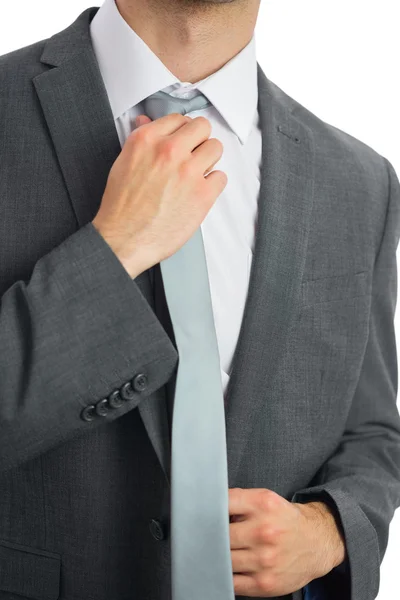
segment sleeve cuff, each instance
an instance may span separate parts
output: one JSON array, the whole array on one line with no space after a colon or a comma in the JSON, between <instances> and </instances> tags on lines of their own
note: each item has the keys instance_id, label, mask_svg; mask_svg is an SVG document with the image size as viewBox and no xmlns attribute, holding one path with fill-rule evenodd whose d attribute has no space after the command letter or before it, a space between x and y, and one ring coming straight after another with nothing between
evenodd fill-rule
<instances>
[{"instance_id":1,"label":"sleeve cuff","mask_svg":"<svg viewBox=\"0 0 400 600\"><path fill-rule=\"evenodd\" d=\"M337 489L332 485L324 484L296 492L291 498L291 502L302 503L320 500L328 503L333 508L340 519L344 534L347 553L346 560L323 577L313 580L304 588L305 592L304 600L335 600L339 597L343 600L375 600L379 591L380 569L380 561L378 540L376 532L371 523L360 507L347 492Z\"/></svg>"}]
</instances>

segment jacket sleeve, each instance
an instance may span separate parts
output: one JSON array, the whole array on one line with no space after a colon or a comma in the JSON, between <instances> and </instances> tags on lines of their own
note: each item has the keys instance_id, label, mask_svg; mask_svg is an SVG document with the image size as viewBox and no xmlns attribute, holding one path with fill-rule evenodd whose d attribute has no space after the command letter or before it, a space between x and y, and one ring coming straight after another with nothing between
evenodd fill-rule
<instances>
[{"instance_id":1,"label":"jacket sleeve","mask_svg":"<svg viewBox=\"0 0 400 600\"><path fill-rule=\"evenodd\" d=\"M389 527L395 511L400 505L400 417L396 403L398 382L396 341L394 326L394 319L397 297L397 269L396 252L400 235L400 183L390 162L385 159L389 177L389 196L385 227L374 267L368 341L359 378L343 435L334 453L322 466L308 488L297 491L290 500L294 502L325 501L334 508L345 537L347 557L342 564L323 577L313 580L304 588L306 600L374 600L378 594L380 577L380 566L387 547Z\"/></svg>"},{"instance_id":2,"label":"jacket sleeve","mask_svg":"<svg viewBox=\"0 0 400 600\"><path fill-rule=\"evenodd\" d=\"M4 471L39 455L48 449L106 421L111 421L136 407L170 378L177 361L177 351L140 289L95 227L89 222L36 262L29 281L16 281L1 297L0 316L0 471ZM103 416L94 409L95 405L114 392L115 407L99 405L107 413ZM148 378L136 378L140 374Z\"/></svg>"}]
</instances>

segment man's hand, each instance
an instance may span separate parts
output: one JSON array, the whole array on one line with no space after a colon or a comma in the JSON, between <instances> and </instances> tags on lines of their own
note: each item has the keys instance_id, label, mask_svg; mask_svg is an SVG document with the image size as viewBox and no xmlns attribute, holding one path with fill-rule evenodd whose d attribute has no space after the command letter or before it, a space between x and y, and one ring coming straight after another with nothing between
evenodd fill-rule
<instances>
[{"instance_id":1,"label":"man's hand","mask_svg":"<svg viewBox=\"0 0 400 600\"><path fill-rule=\"evenodd\" d=\"M270 489L250 489L234 488L229 490L229 502L231 553L234 578L234 590L236 595L260 597L273 597L291 593L305 586L312 580L325 575L345 559L346 553L344 540L331 510L325 502L292 503Z\"/></svg>"},{"instance_id":2,"label":"man's hand","mask_svg":"<svg viewBox=\"0 0 400 600\"><path fill-rule=\"evenodd\" d=\"M212 130L211 122L203 116L191 117L172 112L153 121L145 115L141 115L136 127L127 138L122 150L110 170L101 202L92 224L105 240L133 279L145 270L169 257L182 247L199 227L227 184L226 173L212 169L223 155L223 145L218 139L209 137Z\"/></svg>"}]
</instances>

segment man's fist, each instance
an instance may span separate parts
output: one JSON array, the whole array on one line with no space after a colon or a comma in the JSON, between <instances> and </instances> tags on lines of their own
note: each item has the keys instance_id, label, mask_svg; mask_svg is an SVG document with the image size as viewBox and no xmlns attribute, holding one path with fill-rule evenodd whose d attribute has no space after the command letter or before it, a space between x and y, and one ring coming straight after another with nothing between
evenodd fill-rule
<instances>
[{"instance_id":1,"label":"man's fist","mask_svg":"<svg viewBox=\"0 0 400 600\"><path fill-rule=\"evenodd\" d=\"M345 544L330 508L324 502L311 502L306 504L292 503L271 490L234 488L229 490L229 502L231 553L234 578L234 590L236 595L260 597L272 597L288 594L302 588L312 580L326 574L345 559Z\"/></svg>"}]
</instances>

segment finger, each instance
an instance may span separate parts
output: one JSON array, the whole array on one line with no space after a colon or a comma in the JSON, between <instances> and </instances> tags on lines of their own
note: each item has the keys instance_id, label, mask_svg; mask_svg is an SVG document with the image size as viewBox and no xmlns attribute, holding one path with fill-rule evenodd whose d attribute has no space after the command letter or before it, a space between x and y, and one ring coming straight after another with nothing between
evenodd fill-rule
<instances>
[{"instance_id":1,"label":"finger","mask_svg":"<svg viewBox=\"0 0 400 600\"><path fill-rule=\"evenodd\" d=\"M200 145L195 148L192 152L192 160L196 161L203 174L210 172L219 161L221 158L223 150L220 149L220 144L216 138L210 138ZM210 153L211 153L213 157L210 161Z\"/></svg>"},{"instance_id":2,"label":"finger","mask_svg":"<svg viewBox=\"0 0 400 600\"><path fill-rule=\"evenodd\" d=\"M285 498L274 491L270 489L262 488L253 488L249 489L235 488L229 489L229 506L230 514L244 514L250 516L260 512L264 514L274 514L284 508L292 507L292 503L288 502Z\"/></svg>"},{"instance_id":3,"label":"finger","mask_svg":"<svg viewBox=\"0 0 400 600\"><path fill-rule=\"evenodd\" d=\"M229 515L250 515L259 510L259 505L258 500L260 493L264 491L263 489L255 488L248 489L238 488L229 489Z\"/></svg>"},{"instance_id":4,"label":"finger","mask_svg":"<svg viewBox=\"0 0 400 600\"><path fill-rule=\"evenodd\" d=\"M178 113L172 113L156 119L148 121L141 126L147 126L156 127L158 135L168 135L172 134L180 129L184 125L191 121L191 118ZM150 118L146 116L148 115L143 115L147 121ZM139 115L140 118L142 115Z\"/></svg>"},{"instance_id":5,"label":"finger","mask_svg":"<svg viewBox=\"0 0 400 600\"><path fill-rule=\"evenodd\" d=\"M225 188L227 184L227 177L225 172L219 170L214 170L203 178L208 182L209 186L207 191L209 195L208 201L214 202L219 196ZM205 200L207 200L206 192L204 192L205 196Z\"/></svg>"},{"instance_id":6,"label":"finger","mask_svg":"<svg viewBox=\"0 0 400 600\"><path fill-rule=\"evenodd\" d=\"M139 127L143 125L151 122L151 119L145 115L138 115L135 120L136 126L137 127Z\"/></svg>"},{"instance_id":7,"label":"finger","mask_svg":"<svg viewBox=\"0 0 400 600\"><path fill-rule=\"evenodd\" d=\"M232 567L233 573L242 574L253 573L259 571L260 569L259 561L254 551L248 549L246 550L235 550L231 553Z\"/></svg>"},{"instance_id":8,"label":"finger","mask_svg":"<svg viewBox=\"0 0 400 600\"><path fill-rule=\"evenodd\" d=\"M208 119L202 116L191 118L189 116L189 120L184 127L179 128L173 135L179 140L179 147L184 153L191 152L208 139L211 133L211 124Z\"/></svg>"},{"instance_id":9,"label":"finger","mask_svg":"<svg viewBox=\"0 0 400 600\"><path fill-rule=\"evenodd\" d=\"M256 597L258 593L258 586L254 578L250 575L241 574L233 575L233 579L234 591L235 595L244 596Z\"/></svg>"},{"instance_id":10,"label":"finger","mask_svg":"<svg viewBox=\"0 0 400 600\"><path fill-rule=\"evenodd\" d=\"M257 527L253 525L253 521L247 520L239 522L230 523L229 527L230 539L230 546L232 550L241 549L245 549L253 547L259 545L257 538Z\"/></svg>"},{"instance_id":11,"label":"finger","mask_svg":"<svg viewBox=\"0 0 400 600\"><path fill-rule=\"evenodd\" d=\"M229 516L240 515L245 515L248 513L247 508L247 504L245 500L245 490L241 488L233 488L228 490L229 500Z\"/></svg>"}]
</instances>

